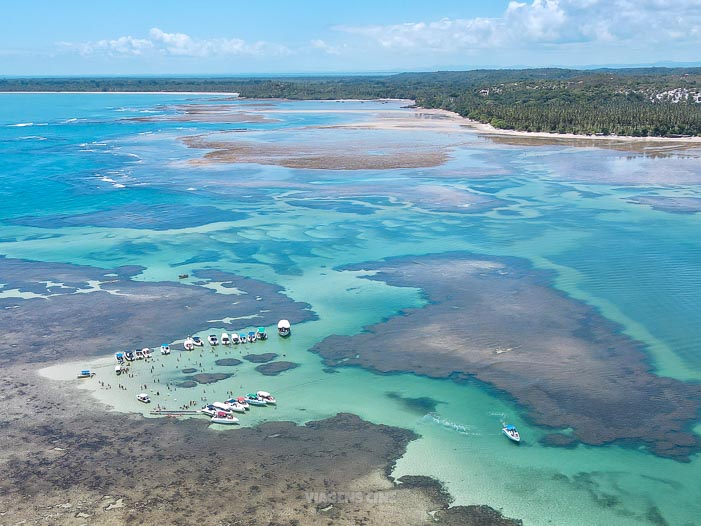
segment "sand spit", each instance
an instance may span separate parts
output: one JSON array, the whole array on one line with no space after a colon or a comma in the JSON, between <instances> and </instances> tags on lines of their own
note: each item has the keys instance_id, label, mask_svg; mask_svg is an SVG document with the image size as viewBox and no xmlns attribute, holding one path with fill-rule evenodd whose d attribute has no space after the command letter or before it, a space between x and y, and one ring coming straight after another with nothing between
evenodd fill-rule
<instances>
[{"instance_id":1,"label":"sand spit","mask_svg":"<svg viewBox=\"0 0 701 526\"><path fill-rule=\"evenodd\" d=\"M332 336L317 344L313 350L320 353L329 365L358 365L382 372L409 372L461 382L474 377L508 394L525 407L534 423L554 428L573 428L572 436L557 435L546 440L549 444L567 445L577 441L597 445L616 441L626 444L645 444L657 455L684 460L699 449L699 439L690 428L700 408L701 386L653 375L641 345L620 333L620 327L602 317L592 308L551 288L549 273L534 270L521 260L484 258L468 254L443 255L403 258L353 266L353 270L379 271L367 279L382 280L394 286L422 288L427 298L427 305L373 326L354 336Z\"/></svg>"},{"instance_id":2,"label":"sand spit","mask_svg":"<svg viewBox=\"0 0 701 526\"><path fill-rule=\"evenodd\" d=\"M435 481L418 479L397 485L387 476L395 460L401 456L414 434L409 431L365 422L349 413L301 426L288 422L269 423L231 433L211 431L203 420L145 419L140 416L101 411L90 398L74 389L36 378L30 365L18 364L4 368L3 401L0 411L3 432L0 436L0 507L2 524L30 523L53 524L303 524L307 525L350 524L404 525L433 523L431 515L442 517L439 524L486 524L476 521L486 516L496 519L488 524L518 525L520 521L505 519L489 507L449 507L449 498Z\"/></svg>"}]
</instances>

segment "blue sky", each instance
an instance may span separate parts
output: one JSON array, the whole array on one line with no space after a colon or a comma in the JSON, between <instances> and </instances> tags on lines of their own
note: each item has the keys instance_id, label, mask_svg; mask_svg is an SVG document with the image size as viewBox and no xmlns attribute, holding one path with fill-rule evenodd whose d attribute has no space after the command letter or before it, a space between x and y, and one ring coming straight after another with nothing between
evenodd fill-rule
<instances>
[{"instance_id":1,"label":"blue sky","mask_svg":"<svg viewBox=\"0 0 701 526\"><path fill-rule=\"evenodd\" d=\"M402 71L555 65L576 67L597 64L647 64L659 62L693 62L701 60L701 0L436 0L368 1L208 0L204 2L173 0L122 0L118 1L28 0L4 4L0 30L0 75L223 74Z\"/></svg>"}]
</instances>

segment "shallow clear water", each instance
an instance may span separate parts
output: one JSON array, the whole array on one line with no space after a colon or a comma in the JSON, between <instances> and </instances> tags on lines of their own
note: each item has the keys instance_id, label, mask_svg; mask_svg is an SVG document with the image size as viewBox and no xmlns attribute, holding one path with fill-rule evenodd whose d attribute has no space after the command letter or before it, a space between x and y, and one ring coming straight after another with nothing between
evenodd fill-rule
<instances>
[{"instance_id":1,"label":"shallow clear water","mask_svg":"<svg viewBox=\"0 0 701 526\"><path fill-rule=\"evenodd\" d=\"M462 385L408 375L376 375L358 368L341 368L331 374L308 348L330 334L353 334L402 310L422 305L421 291L395 288L363 278L363 273L338 270L338 266L396 256L465 250L481 254L518 256L555 273L555 286L571 296L594 306L646 346L657 373L691 381L701 379L701 319L700 214L670 213L629 201L639 195L700 196L699 186L683 184L669 174L691 174L701 182L699 152L666 158L563 146L501 146L469 133L456 138L432 131L382 131L382 141L415 141L440 146L452 145L450 161L434 168L343 171L296 169L252 164L196 166L187 163L203 153L183 146L178 137L220 130L259 129L255 140L291 141L304 128L370 119L374 112L399 109L402 103L274 102L274 122L232 124L125 120L170 113L176 103L222 104L222 98L184 95L0 95L2 230L0 254L12 257L110 267L135 263L147 267L137 280L172 280L197 268L211 267L280 284L291 298L310 303L320 320L294 327L290 340L271 339L245 348L284 355L301 366L275 377L262 377L249 362L232 368L234 379L203 387L165 391L153 383L177 382L186 364L208 372L217 358L246 354L241 347L155 357L156 374L135 364L135 378L120 379L130 390L96 390L94 394L121 410L144 411L132 395L143 383L160 393L154 401L173 408L189 401L222 397L229 391L269 390L279 397L279 408L253 409L241 419L244 426L271 419L289 419L300 423L348 410L370 421L411 428L421 435L398 463L394 475L425 474L443 480L458 504L485 503L532 524L654 524L658 513L670 524L695 524L701 513L701 472L698 455L685 464L617 446L564 449L541 446L536 440L546 432L520 419L518 406L477 384ZM515 448L499 435L503 419L517 424L526 442ZM473 196L498 199L498 207L473 210L459 206ZM436 400L435 409L428 410L403 404L395 395ZM212 327L186 327L174 339L221 330L213 320ZM347 140L347 131L313 130L328 141ZM141 224L133 211L148 211L155 225ZM631 176L649 173L644 186L630 183ZM304 113L329 109L366 111L362 113ZM109 371L115 364L110 356L95 365ZM73 364L51 374L74 376ZM184 212L210 206L203 216ZM436 188L450 193L434 200Z\"/></svg>"}]
</instances>

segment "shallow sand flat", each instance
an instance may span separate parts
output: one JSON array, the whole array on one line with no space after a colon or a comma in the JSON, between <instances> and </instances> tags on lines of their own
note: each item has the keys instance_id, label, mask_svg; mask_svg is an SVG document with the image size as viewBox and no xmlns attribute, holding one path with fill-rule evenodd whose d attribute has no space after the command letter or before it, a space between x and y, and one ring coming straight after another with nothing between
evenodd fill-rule
<instances>
[{"instance_id":1,"label":"shallow sand flat","mask_svg":"<svg viewBox=\"0 0 701 526\"><path fill-rule=\"evenodd\" d=\"M0 510L3 524L30 522L57 524L190 524L203 521L207 524L235 523L245 517L243 524L295 523L312 524L426 524L431 522L429 512L445 514L444 524L469 524L480 517L493 516L499 520L490 524L516 525L521 522L504 519L491 508L477 506L449 508L449 500L434 480L407 480L397 487L386 475L414 435L410 431L367 423L348 413L302 426L287 422L272 422L230 433L208 429L204 421L161 418L157 419L105 411L102 406L73 387L37 378L33 367L19 362L4 369L3 403L0 412L3 432L0 436Z\"/></svg>"},{"instance_id":2,"label":"shallow sand flat","mask_svg":"<svg viewBox=\"0 0 701 526\"><path fill-rule=\"evenodd\" d=\"M379 271L368 279L386 281L389 285L422 288L429 305L370 327L356 336L331 336L314 347L330 365L359 365L383 372L407 371L438 378L449 378L459 382L474 377L512 396L527 409L531 418L542 426L574 430L571 436L556 434L546 438L547 443L565 445L578 441L597 445L613 442L645 444L657 454L683 460L699 449L699 437L692 433L690 427L699 410L700 386L653 375L640 344L620 334L620 329L590 308L550 288L548 274L530 269L523 261L511 259L497 260L466 254L447 255L398 258L382 262L357 265L350 269Z\"/></svg>"},{"instance_id":3,"label":"shallow sand flat","mask_svg":"<svg viewBox=\"0 0 701 526\"><path fill-rule=\"evenodd\" d=\"M437 166L447 161L450 153L447 148L423 145L417 141L404 144L383 142L376 142L371 139L348 141L319 142L303 134L295 136L295 141L291 143L269 142L270 141L219 140L210 136L186 137L181 140L189 147L209 150L202 159L190 161L192 165L215 163L250 163L274 165L292 168L304 168L334 170L379 170L403 168L416 168Z\"/></svg>"}]
</instances>

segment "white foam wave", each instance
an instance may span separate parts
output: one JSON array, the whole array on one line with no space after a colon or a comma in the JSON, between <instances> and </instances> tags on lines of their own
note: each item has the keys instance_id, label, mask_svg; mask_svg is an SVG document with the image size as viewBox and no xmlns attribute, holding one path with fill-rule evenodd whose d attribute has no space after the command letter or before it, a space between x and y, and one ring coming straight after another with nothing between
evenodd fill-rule
<instances>
[{"instance_id":1,"label":"white foam wave","mask_svg":"<svg viewBox=\"0 0 701 526\"><path fill-rule=\"evenodd\" d=\"M18 137L19 140L36 140L40 141L47 140L47 138L42 136L25 136L21 137Z\"/></svg>"},{"instance_id":2,"label":"white foam wave","mask_svg":"<svg viewBox=\"0 0 701 526\"><path fill-rule=\"evenodd\" d=\"M474 427L464 424L460 424L442 417L436 413L428 413L422 418L429 423L438 425L446 429L458 432L459 434L473 436L477 436L481 433L474 431Z\"/></svg>"},{"instance_id":3,"label":"white foam wave","mask_svg":"<svg viewBox=\"0 0 701 526\"><path fill-rule=\"evenodd\" d=\"M27 127L34 126L34 124L33 122L29 122L27 123L23 123L11 124L7 126L9 127Z\"/></svg>"}]
</instances>

